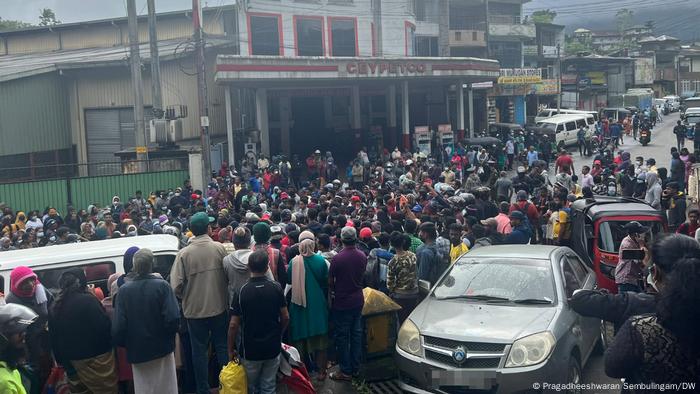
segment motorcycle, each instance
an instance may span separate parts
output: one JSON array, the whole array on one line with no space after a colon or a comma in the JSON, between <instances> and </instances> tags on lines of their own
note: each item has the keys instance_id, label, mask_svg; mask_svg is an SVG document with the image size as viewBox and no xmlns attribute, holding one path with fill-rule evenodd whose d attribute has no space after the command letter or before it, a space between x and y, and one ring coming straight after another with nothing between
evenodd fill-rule
<instances>
[{"instance_id":1,"label":"motorcycle","mask_svg":"<svg viewBox=\"0 0 700 394\"><path fill-rule=\"evenodd\" d=\"M649 130L644 129L640 131L639 140L639 141L643 146L647 146L649 143L651 139L651 131Z\"/></svg>"}]
</instances>

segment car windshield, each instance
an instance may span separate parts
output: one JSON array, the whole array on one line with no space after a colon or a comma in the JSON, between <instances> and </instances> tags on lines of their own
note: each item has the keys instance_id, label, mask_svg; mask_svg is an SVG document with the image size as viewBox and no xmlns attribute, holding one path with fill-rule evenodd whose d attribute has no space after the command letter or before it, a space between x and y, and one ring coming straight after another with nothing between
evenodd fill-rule
<instances>
[{"instance_id":1,"label":"car windshield","mask_svg":"<svg viewBox=\"0 0 700 394\"><path fill-rule=\"evenodd\" d=\"M536 124L538 125L536 126L543 128L553 131L557 130L556 129L556 124L545 122L540 122Z\"/></svg>"},{"instance_id":2,"label":"car windshield","mask_svg":"<svg viewBox=\"0 0 700 394\"><path fill-rule=\"evenodd\" d=\"M693 126L697 123L700 122L700 114L694 114L691 116L687 116L686 119L687 123L691 126Z\"/></svg>"},{"instance_id":3,"label":"car windshield","mask_svg":"<svg viewBox=\"0 0 700 394\"><path fill-rule=\"evenodd\" d=\"M619 247L622 241L627 235L626 230L622 227L630 221L623 221L611 220L602 222L599 227L599 235L597 239L598 248L603 252L618 254L619 252ZM657 221L642 221L638 221L643 225L651 228L650 234L648 235L650 243L654 238L662 230L661 222Z\"/></svg>"},{"instance_id":4,"label":"car windshield","mask_svg":"<svg viewBox=\"0 0 700 394\"><path fill-rule=\"evenodd\" d=\"M553 275L549 260L503 259L499 258L485 259L481 258L475 259L465 256L456 262L435 288L434 296L439 299L450 299L461 298L479 302L511 302L528 303L527 301L541 300L541 304L550 304L554 302L555 298ZM532 304L540 304L536 302L528 302Z\"/></svg>"}]
</instances>

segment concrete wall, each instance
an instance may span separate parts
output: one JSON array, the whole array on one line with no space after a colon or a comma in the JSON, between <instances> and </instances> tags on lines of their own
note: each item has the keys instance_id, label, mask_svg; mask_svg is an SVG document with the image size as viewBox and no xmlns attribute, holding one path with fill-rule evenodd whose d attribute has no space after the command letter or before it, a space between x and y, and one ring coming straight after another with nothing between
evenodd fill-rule
<instances>
[{"instance_id":1,"label":"concrete wall","mask_svg":"<svg viewBox=\"0 0 700 394\"><path fill-rule=\"evenodd\" d=\"M372 0L354 0L345 4L329 2L321 5L291 0L250 0L247 7L243 6L238 16L240 51L241 55L250 55L248 43L248 14L262 13L277 16L281 18L283 36L283 46L284 56L289 57L295 56L296 45L294 27L294 16L310 16L323 18L324 33L326 56L330 53L330 38L328 33L329 17L355 18L357 22L357 40L359 56L372 56L372 33L373 11L371 6ZM376 29L382 28L382 40L384 56L396 57L405 55L406 41L406 22L416 25L415 18L412 6L412 0L382 0L382 21L381 26L375 26Z\"/></svg>"}]
</instances>

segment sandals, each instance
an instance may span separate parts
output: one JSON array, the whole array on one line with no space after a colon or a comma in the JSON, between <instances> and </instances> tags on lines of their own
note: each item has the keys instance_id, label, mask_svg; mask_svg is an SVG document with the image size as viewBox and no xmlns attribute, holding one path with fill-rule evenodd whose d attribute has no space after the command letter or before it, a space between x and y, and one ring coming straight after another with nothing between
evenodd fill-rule
<instances>
[{"instance_id":1,"label":"sandals","mask_svg":"<svg viewBox=\"0 0 700 394\"><path fill-rule=\"evenodd\" d=\"M348 382L352 380L352 377L343 373L339 371L334 371L336 372L331 372L329 375L330 379L337 381L348 381Z\"/></svg>"}]
</instances>

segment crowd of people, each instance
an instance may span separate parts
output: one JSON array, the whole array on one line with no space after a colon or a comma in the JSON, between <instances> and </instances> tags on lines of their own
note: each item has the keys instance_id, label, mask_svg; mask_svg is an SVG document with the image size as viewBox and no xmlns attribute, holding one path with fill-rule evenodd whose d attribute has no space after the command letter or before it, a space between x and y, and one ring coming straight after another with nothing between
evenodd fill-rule
<instances>
[{"instance_id":1,"label":"crowd of people","mask_svg":"<svg viewBox=\"0 0 700 394\"><path fill-rule=\"evenodd\" d=\"M44 288L31 268L19 267L13 271L6 306L0 308L0 331L7 341L0 349L0 387L24 393L17 367L26 361L32 378L31 392L40 392L54 361L64 368L73 393L177 392L178 382L185 392L209 393L209 375L239 357L245 367L250 392L274 393L280 361L280 339L298 349L318 383L328 378L347 382L359 374L363 356L362 324L363 288L369 286L385 293L402 307L397 319L402 323L419 301L418 279L435 283L444 271L462 255L475 248L501 244L525 244L569 245L571 204L578 199L602 195L636 197L667 213L670 230L694 238L699 227L697 209L687 210L685 192L696 157L685 148L672 148L669 172L652 158L631 158L628 152L603 149L577 175L572 157L545 139L544 148L524 145L523 136L508 136L504 149L457 145L451 157L434 159L419 153L401 152L398 148L373 155L362 149L341 176L331 152L313 151L305 161L281 157L246 159L237 170L225 162L204 190L195 190L187 180L181 187L143 195L139 190L124 203L118 195L106 206L92 205L82 210L69 207L64 217L54 206L24 214L2 204L0 251L163 233L179 238L182 247L167 278L153 272L153 252L135 247L125 251L124 273L109 276L105 297L100 301L80 268L62 273L56 295ZM677 313L686 313L697 323L697 306L679 308L659 300L659 317L620 325L631 342L639 339L632 332L647 324L678 335L677 344L692 341ZM690 302L698 297L685 289L668 292ZM611 377L629 372L610 361ZM16 336L26 332L27 352L23 352ZM697 279L696 266L678 271ZM175 370L176 359L184 358L185 372ZM509 177L508 168L516 169L516 176ZM644 233L639 227L629 235ZM696 259L689 249L687 259ZM17 309L16 303L31 310ZM328 373L334 363L338 369Z\"/></svg>"}]
</instances>

